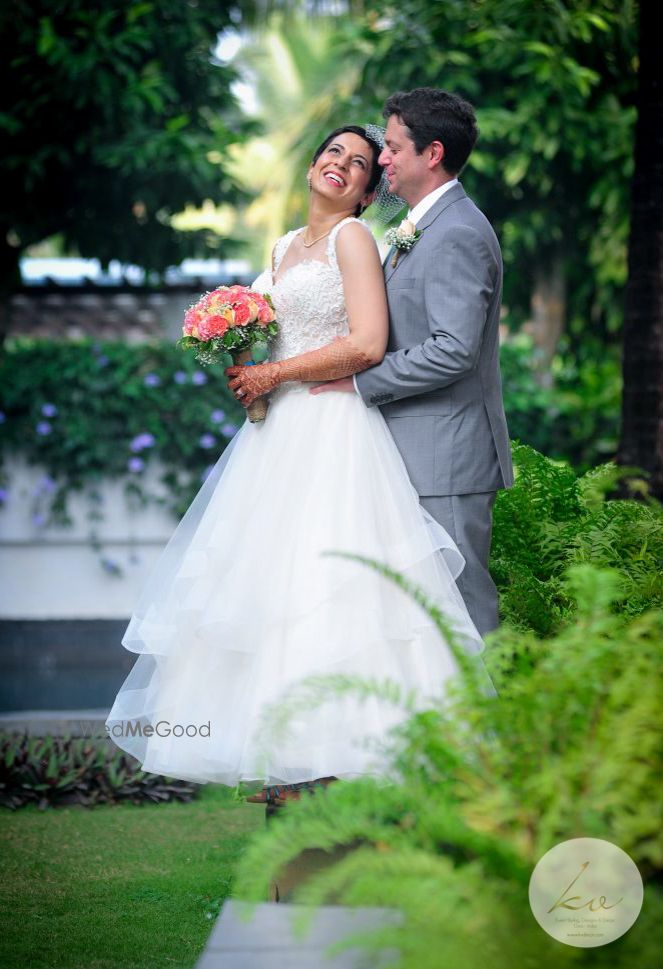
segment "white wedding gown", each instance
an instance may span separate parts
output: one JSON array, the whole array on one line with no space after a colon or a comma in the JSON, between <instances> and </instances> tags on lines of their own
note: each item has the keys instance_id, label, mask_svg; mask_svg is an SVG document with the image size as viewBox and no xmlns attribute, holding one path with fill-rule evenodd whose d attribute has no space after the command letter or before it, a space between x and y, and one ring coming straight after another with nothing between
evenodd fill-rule
<instances>
[{"instance_id":1,"label":"white wedding gown","mask_svg":"<svg viewBox=\"0 0 663 969\"><path fill-rule=\"evenodd\" d=\"M276 734L274 716L263 717L266 705L283 698L287 690L309 675L350 674L381 681L391 679L423 709L441 697L456 668L452 653L426 613L402 590L365 563L321 554L328 550L358 553L391 566L425 589L461 633L467 653L478 654L484 646L454 583L465 562L448 533L423 510L381 413L353 393L308 394L309 384L290 382L272 393L266 421L254 425L247 420L209 474L151 573L121 643L139 656L114 701L105 726L116 744L137 758L147 771L195 781L234 785L239 781L294 782L332 775L340 778L389 774L380 746L390 728L406 718L403 709L383 698L335 695L330 687L320 689L322 703L300 702L289 719L287 737ZM335 258L335 241L341 222L328 238L327 263L309 259L286 270L274 284L270 270L260 274L253 287L272 294L280 329L271 359L283 359L323 345L349 332L341 277ZM292 238L292 231L277 242L276 271Z\"/></svg>"}]
</instances>

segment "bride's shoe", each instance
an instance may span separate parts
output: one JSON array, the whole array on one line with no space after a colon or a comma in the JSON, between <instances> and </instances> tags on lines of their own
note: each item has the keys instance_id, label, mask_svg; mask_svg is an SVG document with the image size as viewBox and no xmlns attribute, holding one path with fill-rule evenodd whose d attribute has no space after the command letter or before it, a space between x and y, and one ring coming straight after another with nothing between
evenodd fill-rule
<instances>
[{"instance_id":1,"label":"bride's shoe","mask_svg":"<svg viewBox=\"0 0 663 969\"><path fill-rule=\"evenodd\" d=\"M251 795L245 797L244 801L251 803L269 804L274 802L273 801L280 788L276 786L264 786L261 790Z\"/></svg>"},{"instance_id":2,"label":"bride's shoe","mask_svg":"<svg viewBox=\"0 0 663 969\"><path fill-rule=\"evenodd\" d=\"M301 796L302 791L306 791L311 795L315 794L316 788L327 787L329 783L339 779L331 775L331 777L317 778L312 781L308 781L293 785L286 785L283 794L275 796L272 803L278 807L284 807L290 800L299 800Z\"/></svg>"},{"instance_id":3,"label":"bride's shoe","mask_svg":"<svg viewBox=\"0 0 663 969\"><path fill-rule=\"evenodd\" d=\"M321 786L325 787L330 783L338 778L331 776L292 784L266 785L259 791L246 797L245 801L251 803L257 803L282 807L290 800L299 800L302 790L306 790L311 794L315 793L315 788Z\"/></svg>"}]
</instances>

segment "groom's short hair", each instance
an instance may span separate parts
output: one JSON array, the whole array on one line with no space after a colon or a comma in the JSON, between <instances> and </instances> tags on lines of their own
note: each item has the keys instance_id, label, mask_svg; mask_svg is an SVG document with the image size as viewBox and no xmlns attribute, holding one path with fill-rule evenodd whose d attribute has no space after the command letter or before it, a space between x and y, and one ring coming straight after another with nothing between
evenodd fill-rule
<instances>
[{"instance_id":1,"label":"groom's short hair","mask_svg":"<svg viewBox=\"0 0 663 969\"><path fill-rule=\"evenodd\" d=\"M426 147L434 141L440 141L444 147L442 166L448 174L457 175L463 168L478 138L478 129L473 106L459 96L439 89L423 87L406 92L396 92L387 99L382 113L386 120L392 115L396 115L409 131L409 135L415 146L417 154L421 154Z\"/></svg>"}]
</instances>

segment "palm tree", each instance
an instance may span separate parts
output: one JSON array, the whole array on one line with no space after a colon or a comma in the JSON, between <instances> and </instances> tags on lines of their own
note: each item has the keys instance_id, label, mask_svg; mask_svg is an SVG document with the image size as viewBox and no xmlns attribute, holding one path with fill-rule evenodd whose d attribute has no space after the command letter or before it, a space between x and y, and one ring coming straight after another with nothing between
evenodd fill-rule
<instances>
[{"instance_id":1,"label":"palm tree","mask_svg":"<svg viewBox=\"0 0 663 969\"><path fill-rule=\"evenodd\" d=\"M349 55L339 43L338 21L331 18L294 15L285 16L275 11L264 24L258 24L249 41L238 52L232 63L254 88L258 104L257 120L263 129L262 133L231 150L230 169L254 198L244 211L243 222L261 236L262 264L268 265L274 240L295 224L301 224L306 210L306 171L315 148L330 129L349 120L346 107L360 76L362 63L355 50Z\"/></svg>"}]
</instances>

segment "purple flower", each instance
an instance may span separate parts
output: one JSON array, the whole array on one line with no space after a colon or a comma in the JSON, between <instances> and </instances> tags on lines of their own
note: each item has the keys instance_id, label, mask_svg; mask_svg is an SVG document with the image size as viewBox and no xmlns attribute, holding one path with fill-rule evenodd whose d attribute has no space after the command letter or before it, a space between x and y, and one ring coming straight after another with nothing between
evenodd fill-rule
<instances>
[{"instance_id":1,"label":"purple flower","mask_svg":"<svg viewBox=\"0 0 663 969\"><path fill-rule=\"evenodd\" d=\"M33 491L33 495L37 496L43 493L51 493L56 490L57 485L55 480L48 475L44 475L37 484Z\"/></svg>"},{"instance_id":2,"label":"purple flower","mask_svg":"<svg viewBox=\"0 0 663 969\"><path fill-rule=\"evenodd\" d=\"M109 358L106 354L102 354L97 357L97 364L99 368L105 367L109 362Z\"/></svg>"},{"instance_id":3,"label":"purple flower","mask_svg":"<svg viewBox=\"0 0 663 969\"><path fill-rule=\"evenodd\" d=\"M121 568L117 562L109 557L101 557L101 563L105 570L112 574L121 574Z\"/></svg>"},{"instance_id":4,"label":"purple flower","mask_svg":"<svg viewBox=\"0 0 663 969\"><path fill-rule=\"evenodd\" d=\"M0 411L0 424L5 422L6 420L6 414L2 411Z\"/></svg>"},{"instance_id":5,"label":"purple flower","mask_svg":"<svg viewBox=\"0 0 663 969\"><path fill-rule=\"evenodd\" d=\"M32 517L33 522L36 526L41 527L46 524L46 518L43 514L39 512L35 512Z\"/></svg>"},{"instance_id":6,"label":"purple flower","mask_svg":"<svg viewBox=\"0 0 663 969\"><path fill-rule=\"evenodd\" d=\"M39 421L36 426L36 430L37 434L44 436L49 434L52 429L52 425L47 421Z\"/></svg>"},{"instance_id":7,"label":"purple flower","mask_svg":"<svg viewBox=\"0 0 663 969\"><path fill-rule=\"evenodd\" d=\"M144 378L144 386L155 387L160 385L161 381L159 376L155 373L148 373Z\"/></svg>"},{"instance_id":8,"label":"purple flower","mask_svg":"<svg viewBox=\"0 0 663 969\"><path fill-rule=\"evenodd\" d=\"M215 465L209 465L201 472L200 480L204 482L212 471Z\"/></svg>"},{"instance_id":9,"label":"purple flower","mask_svg":"<svg viewBox=\"0 0 663 969\"><path fill-rule=\"evenodd\" d=\"M199 439L199 445L203 448L208 449L213 447L216 443L216 438L211 434L207 433L202 435Z\"/></svg>"},{"instance_id":10,"label":"purple flower","mask_svg":"<svg viewBox=\"0 0 663 969\"><path fill-rule=\"evenodd\" d=\"M131 472L136 473L142 471L145 465L144 461L139 457L132 457L128 460L127 465L128 468Z\"/></svg>"},{"instance_id":11,"label":"purple flower","mask_svg":"<svg viewBox=\"0 0 663 969\"><path fill-rule=\"evenodd\" d=\"M41 410L42 414L48 417L52 417L56 415L58 410L56 406L52 403L46 403L42 405Z\"/></svg>"},{"instance_id":12,"label":"purple flower","mask_svg":"<svg viewBox=\"0 0 663 969\"><path fill-rule=\"evenodd\" d=\"M0 504L4 504L7 501L9 493L7 489L0 487Z\"/></svg>"},{"instance_id":13,"label":"purple flower","mask_svg":"<svg viewBox=\"0 0 663 969\"><path fill-rule=\"evenodd\" d=\"M224 411L220 409L216 409L210 414L211 420L215 423L220 423L224 420L226 416Z\"/></svg>"},{"instance_id":14,"label":"purple flower","mask_svg":"<svg viewBox=\"0 0 663 969\"><path fill-rule=\"evenodd\" d=\"M237 426L231 423L225 423L221 428L221 432L227 437L233 437L238 430Z\"/></svg>"},{"instance_id":15,"label":"purple flower","mask_svg":"<svg viewBox=\"0 0 663 969\"><path fill-rule=\"evenodd\" d=\"M155 438L150 432L143 432L132 439L130 446L131 451L137 452L153 446L155 442Z\"/></svg>"},{"instance_id":16,"label":"purple flower","mask_svg":"<svg viewBox=\"0 0 663 969\"><path fill-rule=\"evenodd\" d=\"M203 372L199 370L195 370L192 376L192 383L196 385L203 385L207 383L207 375Z\"/></svg>"},{"instance_id":17,"label":"purple flower","mask_svg":"<svg viewBox=\"0 0 663 969\"><path fill-rule=\"evenodd\" d=\"M181 385L187 383L187 375L185 371L179 370L174 373L173 378L176 383Z\"/></svg>"}]
</instances>

